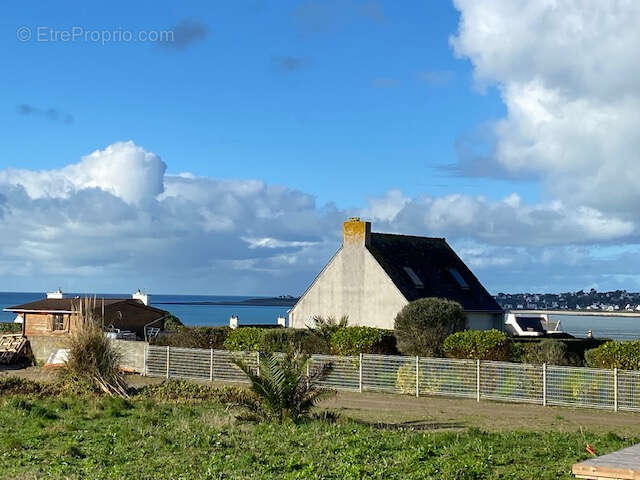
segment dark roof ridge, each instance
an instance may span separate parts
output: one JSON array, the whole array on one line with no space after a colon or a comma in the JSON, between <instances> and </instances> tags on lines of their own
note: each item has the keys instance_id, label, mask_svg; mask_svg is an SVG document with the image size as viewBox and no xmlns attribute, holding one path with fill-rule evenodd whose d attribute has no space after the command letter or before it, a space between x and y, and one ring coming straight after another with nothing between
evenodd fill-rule
<instances>
[{"instance_id":1,"label":"dark roof ridge","mask_svg":"<svg viewBox=\"0 0 640 480\"><path fill-rule=\"evenodd\" d=\"M384 235L409 238L424 239L446 241L446 237L432 237L428 236L412 235L401 234L384 232L371 232L372 235Z\"/></svg>"}]
</instances>

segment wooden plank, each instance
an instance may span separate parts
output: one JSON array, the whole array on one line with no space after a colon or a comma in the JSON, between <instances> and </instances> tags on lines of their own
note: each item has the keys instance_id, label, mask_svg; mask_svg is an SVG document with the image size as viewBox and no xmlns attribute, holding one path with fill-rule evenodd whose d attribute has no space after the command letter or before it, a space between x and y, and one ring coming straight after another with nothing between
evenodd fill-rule
<instances>
[{"instance_id":1,"label":"wooden plank","mask_svg":"<svg viewBox=\"0 0 640 480\"><path fill-rule=\"evenodd\" d=\"M598 480L610 479L623 480L640 480L640 444L605 455L584 461L573 465L572 469L572 473L578 478Z\"/></svg>"}]
</instances>

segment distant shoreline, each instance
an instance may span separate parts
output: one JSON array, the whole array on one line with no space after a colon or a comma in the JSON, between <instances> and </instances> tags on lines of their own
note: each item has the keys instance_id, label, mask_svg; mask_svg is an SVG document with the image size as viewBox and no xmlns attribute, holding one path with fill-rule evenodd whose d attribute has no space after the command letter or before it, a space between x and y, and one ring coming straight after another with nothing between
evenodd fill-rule
<instances>
[{"instance_id":1,"label":"distant shoreline","mask_svg":"<svg viewBox=\"0 0 640 480\"><path fill-rule=\"evenodd\" d=\"M268 306L289 307L293 307L298 300L296 297L275 297L271 298L253 298L237 301L192 301L194 302L184 301L156 302L151 303L155 305L200 305L205 306L209 305L228 306Z\"/></svg>"}]
</instances>

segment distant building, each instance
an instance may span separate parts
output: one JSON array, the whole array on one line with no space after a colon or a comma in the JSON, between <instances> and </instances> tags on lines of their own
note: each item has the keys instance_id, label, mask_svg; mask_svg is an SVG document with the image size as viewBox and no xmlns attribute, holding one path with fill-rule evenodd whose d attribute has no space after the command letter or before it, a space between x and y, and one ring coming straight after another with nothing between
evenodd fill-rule
<instances>
[{"instance_id":1,"label":"distant building","mask_svg":"<svg viewBox=\"0 0 640 480\"><path fill-rule=\"evenodd\" d=\"M393 329L396 314L410 301L426 297L442 297L459 302L467 314L467 328L476 329L503 328L503 310L443 238L436 238L377 233L371 233L371 223L353 219L343 223L343 242L341 247L316 278L289 313L289 326L299 328L312 325L314 316L333 316L337 318L348 314L350 325L362 325L389 329Z\"/></svg>"},{"instance_id":2,"label":"distant building","mask_svg":"<svg viewBox=\"0 0 640 480\"><path fill-rule=\"evenodd\" d=\"M60 291L47 294L47 298L21 305L9 307L3 310L15 313L22 318L22 334L28 337L41 336L61 337L72 333L78 325L78 319L77 310L82 299L64 298ZM95 299L95 316L100 319L105 330L124 330L132 332L139 338L145 339L145 328L162 329L169 312L147 305L148 296L138 291L130 298L99 298Z\"/></svg>"}]
</instances>

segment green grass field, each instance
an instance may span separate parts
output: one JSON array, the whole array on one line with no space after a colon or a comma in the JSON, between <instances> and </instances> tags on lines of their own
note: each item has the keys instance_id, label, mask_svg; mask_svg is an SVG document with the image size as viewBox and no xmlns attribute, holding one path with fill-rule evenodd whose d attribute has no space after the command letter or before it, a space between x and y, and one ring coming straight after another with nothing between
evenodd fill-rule
<instances>
[{"instance_id":1,"label":"green grass field","mask_svg":"<svg viewBox=\"0 0 640 480\"><path fill-rule=\"evenodd\" d=\"M570 478L570 466L578 460L586 458L585 445L587 440L602 454L640 441L611 434L559 433L527 431L491 432L469 429L452 432L397 430L380 429L341 418L335 423L315 419L299 425L255 424L236 420L234 411L219 401L201 401L179 402L139 396L129 401L111 398L64 396L42 397L4 393L0 401L0 474L1 478L180 479L234 479L238 478L333 479L393 478L404 479L433 478L452 479L547 479Z\"/></svg>"}]
</instances>

